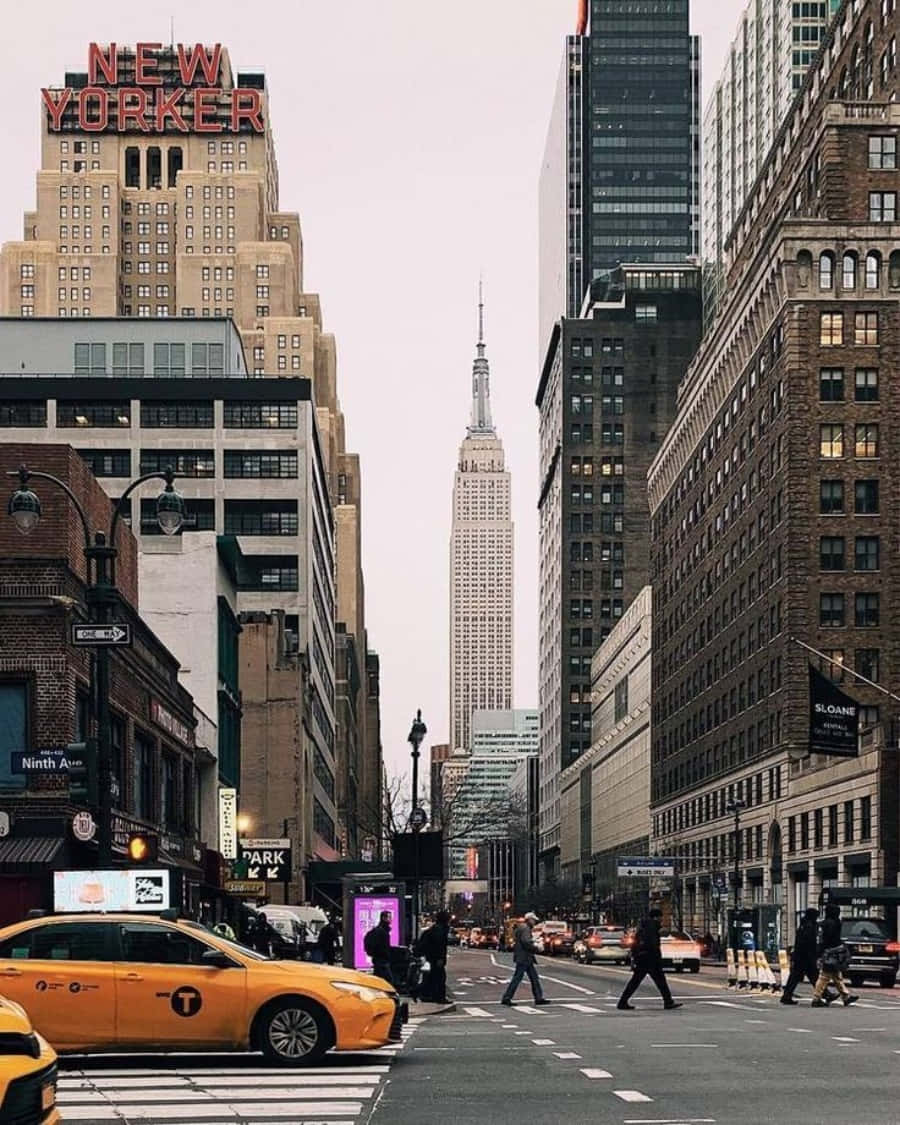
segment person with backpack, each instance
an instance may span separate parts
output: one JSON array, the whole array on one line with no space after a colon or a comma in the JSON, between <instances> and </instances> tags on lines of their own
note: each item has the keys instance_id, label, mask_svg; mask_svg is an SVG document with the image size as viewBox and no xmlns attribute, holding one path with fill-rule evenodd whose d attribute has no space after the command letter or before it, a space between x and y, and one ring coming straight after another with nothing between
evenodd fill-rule
<instances>
[{"instance_id":1,"label":"person with backpack","mask_svg":"<svg viewBox=\"0 0 900 1125\"><path fill-rule=\"evenodd\" d=\"M850 954L848 947L841 941L841 927L840 908L835 904L828 904L825 909L825 920L823 924L818 950L820 957L820 973L814 990L812 1007L826 1007L828 1002L824 997L829 984L836 986L845 1007L858 1001L858 996L851 994L843 978L843 971L849 968Z\"/></svg>"},{"instance_id":2,"label":"person with backpack","mask_svg":"<svg viewBox=\"0 0 900 1125\"><path fill-rule=\"evenodd\" d=\"M628 1001L648 974L659 989L666 1011L683 1006L673 999L663 970L660 942L660 921L662 917L662 911L654 907L640 924L637 930L632 951L632 976L625 988L617 1004L619 1010L636 1010Z\"/></svg>"},{"instance_id":3,"label":"person with backpack","mask_svg":"<svg viewBox=\"0 0 900 1125\"><path fill-rule=\"evenodd\" d=\"M390 911L381 911L378 924L367 932L364 938L364 949L367 955L371 958L373 974L394 985L390 967L390 931L391 915Z\"/></svg>"}]
</instances>

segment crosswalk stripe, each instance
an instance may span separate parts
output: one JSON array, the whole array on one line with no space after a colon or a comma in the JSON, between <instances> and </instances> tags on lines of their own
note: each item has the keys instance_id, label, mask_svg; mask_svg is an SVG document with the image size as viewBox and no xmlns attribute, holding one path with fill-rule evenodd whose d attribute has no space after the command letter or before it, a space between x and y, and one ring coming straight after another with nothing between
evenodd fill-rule
<instances>
[{"instance_id":1,"label":"crosswalk stripe","mask_svg":"<svg viewBox=\"0 0 900 1125\"><path fill-rule=\"evenodd\" d=\"M583 1004L571 1002L560 1004L559 1006L582 1013L595 1014L607 1014L601 1009Z\"/></svg>"},{"instance_id":2,"label":"crosswalk stripe","mask_svg":"<svg viewBox=\"0 0 900 1125\"><path fill-rule=\"evenodd\" d=\"M279 1125L295 1125L301 1117L310 1116L320 1122L322 1114L343 1119L339 1125L346 1125L346 1118L358 1116L363 1108L360 1102L297 1102L286 1104L242 1103L239 1111L228 1105L130 1105L127 1112L129 1121L174 1121L181 1117L187 1125L193 1125L200 1117L209 1125L217 1125L221 1122L245 1121L248 1117L281 1118ZM78 1120L90 1122L122 1121L122 1114L114 1105L93 1105L89 1106L66 1106L65 1121Z\"/></svg>"},{"instance_id":3,"label":"crosswalk stripe","mask_svg":"<svg viewBox=\"0 0 900 1125\"><path fill-rule=\"evenodd\" d=\"M92 1079L80 1079L75 1082L61 1078L56 1087L61 1091L76 1091L92 1088L105 1091L120 1090L138 1091L146 1087L152 1089L169 1089L174 1093L180 1089L209 1087L214 1090L218 1088L216 1082L205 1081L201 1073L190 1078L183 1075L164 1075L153 1077L107 1079L99 1076ZM284 1086L287 1081L294 1077L301 1085L327 1087L335 1085L350 1084L378 1086L380 1075L359 1075L338 1070L327 1075L285 1072L279 1075L245 1075L237 1074L218 1076L219 1080L226 1077L230 1087L245 1086L256 1088L271 1086Z\"/></svg>"},{"instance_id":4,"label":"crosswalk stripe","mask_svg":"<svg viewBox=\"0 0 900 1125\"><path fill-rule=\"evenodd\" d=\"M359 1099L372 1097L373 1089L365 1087L339 1086L320 1089L291 1086L283 1086L262 1089L258 1087L250 1088L223 1087L212 1090L183 1089L178 1091L141 1089L137 1090L121 1089L99 1091L58 1091L58 1100L65 1105L114 1101L115 1103L128 1104L135 1102L155 1102L171 1104L200 1101L238 1102L271 1098L283 1100L301 1097L312 1099L324 1098Z\"/></svg>"},{"instance_id":5,"label":"crosswalk stripe","mask_svg":"<svg viewBox=\"0 0 900 1125\"><path fill-rule=\"evenodd\" d=\"M305 1077L312 1075L332 1075L387 1074L391 1067L383 1063L357 1067L332 1066L328 1067L298 1067L294 1068L254 1066L239 1069L222 1067L208 1068L204 1066L177 1068L160 1068L148 1072L148 1068L83 1070L60 1069L60 1082L74 1077L91 1079L95 1075L103 1078L146 1077L155 1074L165 1077L183 1076L187 1070L192 1076L199 1075L214 1077L221 1076L231 1076L243 1073L253 1077L278 1075L283 1078L287 1075L293 1075Z\"/></svg>"},{"instance_id":6,"label":"crosswalk stripe","mask_svg":"<svg viewBox=\"0 0 900 1125\"><path fill-rule=\"evenodd\" d=\"M464 1010L468 1015L477 1017L490 1018L491 1013L479 1007L464 1007Z\"/></svg>"}]
</instances>

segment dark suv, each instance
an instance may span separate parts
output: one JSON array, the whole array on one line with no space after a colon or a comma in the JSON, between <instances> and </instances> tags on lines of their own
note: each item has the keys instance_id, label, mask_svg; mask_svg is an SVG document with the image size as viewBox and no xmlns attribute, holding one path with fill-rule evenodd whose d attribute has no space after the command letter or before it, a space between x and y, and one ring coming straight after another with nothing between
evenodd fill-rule
<instances>
[{"instance_id":1,"label":"dark suv","mask_svg":"<svg viewBox=\"0 0 900 1125\"><path fill-rule=\"evenodd\" d=\"M840 937L850 950L851 958L849 967L845 974L853 985L858 986L864 979L876 979L883 988L891 988L895 986L900 962L900 944L892 938L886 923L881 918L868 917L843 919Z\"/></svg>"}]
</instances>

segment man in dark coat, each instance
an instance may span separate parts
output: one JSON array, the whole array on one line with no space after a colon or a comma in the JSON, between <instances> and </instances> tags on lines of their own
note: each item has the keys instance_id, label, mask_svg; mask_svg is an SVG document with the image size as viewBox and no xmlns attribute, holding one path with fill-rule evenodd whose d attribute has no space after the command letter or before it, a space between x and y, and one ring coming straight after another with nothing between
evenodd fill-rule
<instances>
[{"instance_id":1,"label":"man in dark coat","mask_svg":"<svg viewBox=\"0 0 900 1125\"><path fill-rule=\"evenodd\" d=\"M525 975L529 978L533 993L535 1005L545 1005L551 1003L544 998L541 982L536 967L536 949L532 932L532 925L539 921L536 914L530 912L525 914L523 922L516 926L513 949L514 971L501 1000L502 1005L511 1006L514 994Z\"/></svg>"},{"instance_id":2,"label":"man in dark coat","mask_svg":"<svg viewBox=\"0 0 900 1125\"><path fill-rule=\"evenodd\" d=\"M316 948L323 962L329 965L333 965L335 961L335 955L337 940L337 931L330 918L321 928L317 937Z\"/></svg>"},{"instance_id":3,"label":"man in dark coat","mask_svg":"<svg viewBox=\"0 0 900 1125\"><path fill-rule=\"evenodd\" d=\"M421 933L416 946L416 952L427 960L430 966L426 981L420 992L421 999L441 1003L446 1002L446 966L450 916L447 911L440 911L436 916L434 924Z\"/></svg>"},{"instance_id":4,"label":"man in dark coat","mask_svg":"<svg viewBox=\"0 0 900 1125\"><path fill-rule=\"evenodd\" d=\"M793 997L796 986L806 978L815 987L818 977L817 952L817 928L818 910L814 908L807 908L796 932L791 961L791 970L784 988L780 1003L787 1005L796 1005L797 1001Z\"/></svg>"},{"instance_id":5,"label":"man in dark coat","mask_svg":"<svg viewBox=\"0 0 900 1125\"><path fill-rule=\"evenodd\" d=\"M646 976L650 976L659 990L664 1002L664 1008L670 1010L682 1006L673 1000L662 966L662 958L660 944L660 920L662 916L662 911L654 907L638 927L632 952L633 973L617 1004L618 1010L634 1010L629 1000Z\"/></svg>"},{"instance_id":6,"label":"man in dark coat","mask_svg":"<svg viewBox=\"0 0 900 1125\"><path fill-rule=\"evenodd\" d=\"M390 926L391 916L390 911L382 911L377 925L366 934L364 940L364 949L372 961L373 974L392 984L394 983L390 968Z\"/></svg>"}]
</instances>

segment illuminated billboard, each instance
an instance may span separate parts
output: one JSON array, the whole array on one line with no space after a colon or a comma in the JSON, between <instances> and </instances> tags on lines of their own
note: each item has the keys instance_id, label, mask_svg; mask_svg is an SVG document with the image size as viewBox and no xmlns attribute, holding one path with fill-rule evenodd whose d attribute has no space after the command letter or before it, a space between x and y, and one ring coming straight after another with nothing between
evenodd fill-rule
<instances>
[{"instance_id":1,"label":"illuminated billboard","mask_svg":"<svg viewBox=\"0 0 900 1125\"><path fill-rule=\"evenodd\" d=\"M355 895L352 901L352 921L354 958L352 967L359 969L370 969L372 963L364 948L364 940L366 933L377 925L382 911L389 911L391 915L390 930L390 944L397 947L400 943L400 913L402 906L402 900L399 895L383 894L385 895Z\"/></svg>"}]
</instances>

